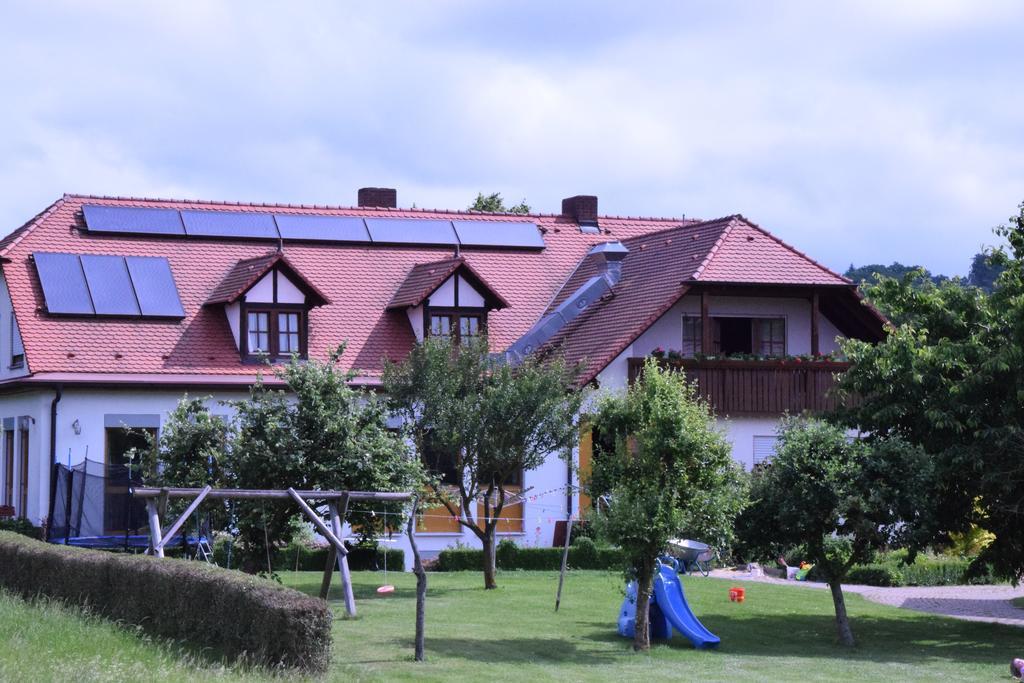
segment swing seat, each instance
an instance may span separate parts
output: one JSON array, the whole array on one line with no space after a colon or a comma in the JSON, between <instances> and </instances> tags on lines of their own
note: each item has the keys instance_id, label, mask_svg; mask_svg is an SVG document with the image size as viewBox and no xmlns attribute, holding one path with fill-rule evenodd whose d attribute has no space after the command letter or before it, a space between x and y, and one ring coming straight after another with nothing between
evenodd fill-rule
<instances>
[{"instance_id":1,"label":"swing seat","mask_svg":"<svg viewBox=\"0 0 1024 683\"><path fill-rule=\"evenodd\" d=\"M395 592L395 587L392 585L382 585L375 590L379 594L387 594Z\"/></svg>"}]
</instances>

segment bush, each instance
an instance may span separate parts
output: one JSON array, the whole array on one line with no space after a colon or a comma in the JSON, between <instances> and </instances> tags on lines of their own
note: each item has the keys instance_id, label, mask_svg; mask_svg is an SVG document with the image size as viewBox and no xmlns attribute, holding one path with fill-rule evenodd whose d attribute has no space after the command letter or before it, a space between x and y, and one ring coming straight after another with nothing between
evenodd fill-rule
<instances>
[{"instance_id":1,"label":"bush","mask_svg":"<svg viewBox=\"0 0 1024 683\"><path fill-rule=\"evenodd\" d=\"M986 567L977 575L971 575L968 570L972 562L968 559L926 555L920 554L911 565L905 565L906 551L893 551L879 554L877 561L871 564L853 566L845 582L850 583L884 587L899 586L935 586L994 583L995 581L990 569ZM808 581L823 581L822 576L815 568L808 574Z\"/></svg>"},{"instance_id":2,"label":"bush","mask_svg":"<svg viewBox=\"0 0 1024 683\"><path fill-rule=\"evenodd\" d=\"M35 539L42 539L42 530L38 527L34 526L30 521L24 518L15 518L13 519L0 519L0 530L13 532L28 537Z\"/></svg>"},{"instance_id":3,"label":"bush","mask_svg":"<svg viewBox=\"0 0 1024 683\"><path fill-rule=\"evenodd\" d=\"M886 565L873 564L853 567L849 573L847 583L884 587L904 586L904 577L897 568Z\"/></svg>"},{"instance_id":4,"label":"bush","mask_svg":"<svg viewBox=\"0 0 1024 683\"><path fill-rule=\"evenodd\" d=\"M281 549L273 559L272 568L276 571L303 571L323 571L327 560L329 548L321 546L312 546L300 543L293 543ZM348 560L350 571L375 571L383 568L385 549L379 546L350 545L346 543L349 550ZM387 565L389 569L404 570L404 553L401 549L387 548ZM214 546L214 561L221 566L227 566L227 552L228 540L218 539ZM236 566L239 558L236 547L232 555L232 567Z\"/></svg>"},{"instance_id":5,"label":"bush","mask_svg":"<svg viewBox=\"0 0 1024 683\"><path fill-rule=\"evenodd\" d=\"M561 565L563 549L546 547L520 547L507 538L500 542L496 551L497 567L504 570L559 570ZM585 569L598 570L623 568L625 563L622 551L617 548L599 548L589 539L582 539L580 543L570 546L568 561L568 566L573 569ZM435 571L457 571L480 570L483 563L482 550L455 548L441 551Z\"/></svg>"},{"instance_id":6,"label":"bush","mask_svg":"<svg viewBox=\"0 0 1024 683\"><path fill-rule=\"evenodd\" d=\"M466 548L451 548L440 551L437 563L434 571L480 571L483 566L483 554L481 550L477 550Z\"/></svg>"},{"instance_id":7,"label":"bush","mask_svg":"<svg viewBox=\"0 0 1024 683\"><path fill-rule=\"evenodd\" d=\"M332 616L326 603L270 581L198 562L111 553L51 545L7 532L0 532L0 586L29 600L41 596L88 609L106 618L141 627L154 635L178 641L187 641L232 658L242 657L261 665L297 667L312 671L325 671L330 659Z\"/></svg>"}]
</instances>

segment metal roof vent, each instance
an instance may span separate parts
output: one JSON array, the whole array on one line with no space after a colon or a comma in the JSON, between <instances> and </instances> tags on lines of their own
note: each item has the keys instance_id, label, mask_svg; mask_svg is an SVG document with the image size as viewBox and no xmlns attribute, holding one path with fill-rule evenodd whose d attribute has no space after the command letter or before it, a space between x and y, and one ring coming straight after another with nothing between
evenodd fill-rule
<instances>
[{"instance_id":1,"label":"metal roof vent","mask_svg":"<svg viewBox=\"0 0 1024 683\"><path fill-rule=\"evenodd\" d=\"M513 365L521 364L526 356L534 352L561 330L564 326L581 315L589 306L610 291L621 280L622 262L630 251L618 241L595 245L585 258L603 258L603 268L600 273L591 277L553 311L541 319L525 334L510 346L506 353L506 361Z\"/></svg>"}]
</instances>

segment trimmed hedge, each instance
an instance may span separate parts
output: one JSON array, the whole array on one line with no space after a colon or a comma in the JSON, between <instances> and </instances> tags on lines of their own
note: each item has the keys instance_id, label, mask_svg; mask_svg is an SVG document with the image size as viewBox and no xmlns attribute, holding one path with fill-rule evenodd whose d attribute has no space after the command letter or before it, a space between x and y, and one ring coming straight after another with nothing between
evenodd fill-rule
<instances>
[{"instance_id":1,"label":"trimmed hedge","mask_svg":"<svg viewBox=\"0 0 1024 683\"><path fill-rule=\"evenodd\" d=\"M95 551L49 544L0 530L0 586L29 600L41 596L86 608L109 619L139 626L154 635L201 646L232 658L242 658L262 665L295 667L317 672L326 670L330 658L332 615L325 602L267 580L197 562Z\"/></svg>"},{"instance_id":2,"label":"trimmed hedge","mask_svg":"<svg viewBox=\"0 0 1024 683\"><path fill-rule=\"evenodd\" d=\"M519 547L513 542L507 539L500 542L496 550L496 564L499 569L510 570L560 570L563 548L535 547ZM624 568L625 562L621 549L616 548L598 548L590 539L582 538L579 543L570 545L568 561L569 568L603 570ZM435 571L480 571L483 565L483 551L475 549L457 548L443 550L439 555Z\"/></svg>"},{"instance_id":3,"label":"trimmed hedge","mask_svg":"<svg viewBox=\"0 0 1024 683\"><path fill-rule=\"evenodd\" d=\"M272 566L275 571L295 571L297 563L299 571L324 571L329 551L327 547L292 544L279 550ZM375 547L365 546L350 546L346 543L349 548L348 560L350 571L375 571L383 568L385 549L380 546ZM401 549L387 548L387 568L400 571L404 570L404 553ZM214 561L221 566L227 566L227 544L219 540L214 546Z\"/></svg>"}]
</instances>

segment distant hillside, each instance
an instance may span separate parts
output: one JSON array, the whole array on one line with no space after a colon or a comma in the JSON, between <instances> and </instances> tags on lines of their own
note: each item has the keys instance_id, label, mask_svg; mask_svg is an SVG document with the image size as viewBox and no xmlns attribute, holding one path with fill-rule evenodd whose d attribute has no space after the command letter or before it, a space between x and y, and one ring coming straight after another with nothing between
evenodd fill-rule
<instances>
[{"instance_id":1,"label":"distant hillside","mask_svg":"<svg viewBox=\"0 0 1024 683\"><path fill-rule=\"evenodd\" d=\"M887 277L900 279L910 271L919 269L923 270L926 277L937 284L954 278L940 274L933 274L922 266L908 265L896 262L889 265L873 264L861 266L851 265L843 275L860 284L871 284L877 281L876 274ZM991 292L1003 268L990 264L984 252L975 254L972 258L968 277L958 279L964 285L977 287L987 292Z\"/></svg>"}]
</instances>

